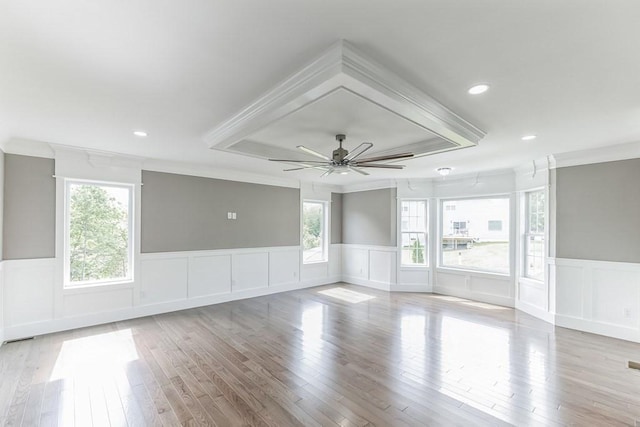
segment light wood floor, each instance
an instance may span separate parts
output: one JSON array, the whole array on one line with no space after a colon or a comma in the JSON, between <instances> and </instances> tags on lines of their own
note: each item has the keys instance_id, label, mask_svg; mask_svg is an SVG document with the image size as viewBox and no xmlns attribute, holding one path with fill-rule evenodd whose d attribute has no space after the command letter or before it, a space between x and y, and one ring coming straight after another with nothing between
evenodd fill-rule
<instances>
[{"instance_id":1,"label":"light wood floor","mask_svg":"<svg viewBox=\"0 0 640 427\"><path fill-rule=\"evenodd\" d=\"M0 347L0 425L127 426L168 425L258 425L262 426L315 425L467 425L634 425L640 417L640 371L627 369L628 359L640 360L640 345L551 326L514 310L437 295L381 292L361 287L331 285L50 335Z\"/></svg>"}]
</instances>

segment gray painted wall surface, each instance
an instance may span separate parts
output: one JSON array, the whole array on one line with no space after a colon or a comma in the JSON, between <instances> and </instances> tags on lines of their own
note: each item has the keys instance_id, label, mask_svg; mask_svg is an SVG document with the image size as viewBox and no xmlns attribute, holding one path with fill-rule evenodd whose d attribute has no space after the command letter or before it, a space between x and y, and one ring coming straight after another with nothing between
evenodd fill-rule
<instances>
[{"instance_id":1,"label":"gray painted wall surface","mask_svg":"<svg viewBox=\"0 0 640 427\"><path fill-rule=\"evenodd\" d=\"M563 258L640 263L640 159L627 160L561 168L556 169L557 196L556 201L556 256Z\"/></svg>"},{"instance_id":2,"label":"gray painted wall surface","mask_svg":"<svg viewBox=\"0 0 640 427\"><path fill-rule=\"evenodd\" d=\"M337 244L342 243L342 201L343 195L340 193L331 193L331 238L330 242L333 244Z\"/></svg>"},{"instance_id":3,"label":"gray painted wall surface","mask_svg":"<svg viewBox=\"0 0 640 427\"><path fill-rule=\"evenodd\" d=\"M143 188L141 198L141 249L142 253L198 250L285 246L296 246L300 244L300 193L298 189L254 184L158 172L142 171ZM237 212L237 220L227 220L227 212Z\"/></svg>"},{"instance_id":4,"label":"gray painted wall surface","mask_svg":"<svg viewBox=\"0 0 640 427\"><path fill-rule=\"evenodd\" d=\"M356 244L386 246L396 246L396 196L397 192L395 188L383 189L343 194L342 203L343 214L342 229L342 242L346 244Z\"/></svg>"},{"instance_id":5,"label":"gray painted wall surface","mask_svg":"<svg viewBox=\"0 0 640 427\"><path fill-rule=\"evenodd\" d=\"M54 160L50 159L10 154L4 154L4 192L3 241L3 260L18 259L51 258L55 256L55 193Z\"/></svg>"}]
</instances>

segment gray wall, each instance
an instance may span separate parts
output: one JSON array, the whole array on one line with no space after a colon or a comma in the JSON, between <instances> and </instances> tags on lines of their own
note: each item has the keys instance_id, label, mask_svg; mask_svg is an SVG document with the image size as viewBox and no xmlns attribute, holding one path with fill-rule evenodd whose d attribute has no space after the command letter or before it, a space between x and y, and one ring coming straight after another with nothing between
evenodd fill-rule
<instances>
[{"instance_id":1,"label":"gray wall","mask_svg":"<svg viewBox=\"0 0 640 427\"><path fill-rule=\"evenodd\" d=\"M640 159L627 160L561 168L556 169L556 257L565 258L640 263Z\"/></svg>"},{"instance_id":2,"label":"gray wall","mask_svg":"<svg viewBox=\"0 0 640 427\"><path fill-rule=\"evenodd\" d=\"M397 246L396 235L396 188L342 194L342 209L342 242L346 244L355 244L389 246Z\"/></svg>"},{"instance_id":3,"label":"gray wall","mask_svg":"<svg viewBox=\"0 0 640 427\"><path fill-rule=\"evenodd\" d=\"M298 246L300 242L300 191L295 189L157 172L142 171L143 183L141 209L141 249L142 253L157 252L283 246ZM237 220L227 220L227 212L237 212Z\"/></svg>"},{"instance_id":4,"label":"gray wall","mask_svg":"<svg viewBox=\"0 0 640 427\"><path fill-rule=\"evenodd\" d=\"M340 193L331 193L331 236L330 243L335 244L342 243L342 203L343 195Z\"/></svg>"},{"instance_id":5,"label":"gray wall","mask_svg":"<svg viewBox=\"0 0 640 427\"><path fill-rule=\"evenodd\" d=\"M10 154L5 154L4 177L4 198L3 237L3 259L51 258L55 256L55 195L54 160L50 159Z\"/></svg>"}]
</instances>

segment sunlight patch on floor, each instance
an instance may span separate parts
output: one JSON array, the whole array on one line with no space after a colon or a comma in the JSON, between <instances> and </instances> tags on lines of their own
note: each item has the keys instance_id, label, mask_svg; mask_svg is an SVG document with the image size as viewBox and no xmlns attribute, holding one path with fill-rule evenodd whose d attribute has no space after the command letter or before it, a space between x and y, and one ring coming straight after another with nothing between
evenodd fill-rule
<instances>
[{"instance_id":1,"label":"sunlight patch on floor","mask_svg":"<svg viewBox=\"0 0 640 427\"><path fill-rule=\"evenodd\" d=\"M320 294L328 296L345 301L351 303L358 303L377 298L374 296L370 295L347 289L338 287L317 292Z\"/></svg>"},{"instance_id":2,"label":"sunlight patch on floor","mask_svg":"<svg viewBox=\"0 0 640 427\"><path fill-rule=\"evenodd\" d=\"M122 371L127 363L139 358L130 328L117 331L65 341L62 345L49 381L62 379L108 377L112 375L117 371Z\"/></svg>"}]
</instances>

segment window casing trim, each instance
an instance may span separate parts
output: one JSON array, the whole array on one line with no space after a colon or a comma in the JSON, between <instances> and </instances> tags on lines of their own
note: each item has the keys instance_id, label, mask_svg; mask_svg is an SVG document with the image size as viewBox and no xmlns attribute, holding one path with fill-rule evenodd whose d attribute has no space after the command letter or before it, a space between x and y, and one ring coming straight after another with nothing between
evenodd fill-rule
<instances>
[{"instance_id":1,"label":"window casing trim","mask_svg":"<svg viewBox=\"0 0 640 427\"><path fill-rule=\"evenodd\" d=\"M62 286L65 293L69 293L82 292L79 290L89 290L106 286L111 288L115 287L132 288L135 280L135 265L134 258L135 226L136 218L135 203L136 199L135 192L136 184L127 182L121 182L97 180L81 179L64 177L63 188L64 188L63 201L63 227L62 231L63 243L63 261L62 265L63 273ZM71 282L70 277L70 196L70 186L75 184L78 185L90 185L103 187L122 188L126 188L128 193L127 231L128 235L127 250L128 269L126 277L102 280L95 280L80 282Z\"/></svg>"},{"instance_id":2,"label":"window casing trim","mask_svg":"<svg viewBox=\"0 0 640 427\"><path fill-rule=\"evenodd\" d=\"M302 265L315 265L324 263L328 263L329 259L329 238L330 240L329 217L330 201L318 199L311 199L303 198L301 204L300 229L300 245ZM304 208L305 203L313 203L321 205L323 214L322 217L322 250L323 256L322 260L305 261L304 254Z\"/></svg>"}]
</instances>

